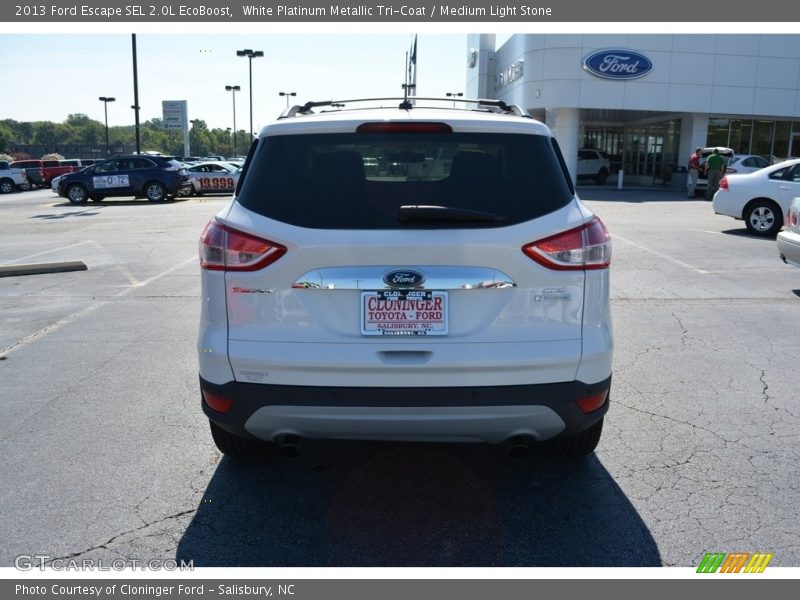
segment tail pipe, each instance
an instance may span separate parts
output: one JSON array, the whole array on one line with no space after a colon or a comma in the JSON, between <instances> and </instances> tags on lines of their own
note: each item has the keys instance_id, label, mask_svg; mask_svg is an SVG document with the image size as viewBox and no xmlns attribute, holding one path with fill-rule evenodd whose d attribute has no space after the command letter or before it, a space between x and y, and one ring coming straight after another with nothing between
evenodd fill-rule
<instances>
[{"instance_id":1,"label":"tail pipe","mask_svg":"<svg viewBox=\"0 0 800 600\"><path fill-rule=\"evenodd\" d=\"M533 445L537 442L531 436L524 436L516 436L507 440L505 444L510 457L515 458L523 458L527 456L531 453Z\"/></svg>"},{"instance_id":2,"label":"tail pipe","mask_svg":"<svg viewBox=\"0 0 800 600\"><path fill-rule=\"evenodd\" d=\"M285 458L297 458L300 453L300 447L303 439L298 436L290 434L278 436L275 441L280 455Z\"/></svg>"}]
</instances>

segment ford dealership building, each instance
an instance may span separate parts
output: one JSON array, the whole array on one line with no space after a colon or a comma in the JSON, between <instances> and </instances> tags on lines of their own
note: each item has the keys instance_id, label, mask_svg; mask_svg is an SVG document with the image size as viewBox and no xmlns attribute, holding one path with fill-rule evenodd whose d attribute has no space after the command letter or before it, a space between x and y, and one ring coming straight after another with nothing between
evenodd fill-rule
<instances>
[{"instance_id":1,"label":"ford dealership building","mask_svg":"<svg viewBox=\"0 0 800 600\"><path fill-rule=\"evenodd\" d=\"M517 34L497 48L494 34L473 34L468 37L467 70L467 97L495 97L522 107L551 127L574 174L580 147L603 149L610 157L612 174L623 169L626 183L651 184L680 183L676 176L696 146L730 146L738 154L758 154L774 162L800 154L800 35L622 34Z\"/></svg>"}]
</instances>

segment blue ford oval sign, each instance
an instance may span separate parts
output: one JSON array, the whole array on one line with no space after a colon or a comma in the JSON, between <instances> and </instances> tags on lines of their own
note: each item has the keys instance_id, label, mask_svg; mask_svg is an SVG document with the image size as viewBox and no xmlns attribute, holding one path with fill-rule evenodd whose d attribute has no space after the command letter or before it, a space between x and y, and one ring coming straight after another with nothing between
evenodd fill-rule
<instances>
[{"instance_id":1,"label":"blue ford oval sign","mask_svg":"<svg viewBox=\"0 0 800 600\"><path fill-rule=\"evenodd\" d=\"M425 276L418 272L410 270L398 270L387 273L383 278L383 280L388 286L400 288L415 287L421 285L425 280Z\"/></svg>"},{"instance_id":2,"label":"blue ford oval sign","mask_svg":"<svg viewBox=\"0 0 800 600\"><path fill-rule=\"evenodd\" d=\"M651 71L653 65L651 60L642 54L628 50L618 49L596 51L583 60L583 67L596 76L611 79L632 79L642 77Z\"/></svg>"}]
</instances>

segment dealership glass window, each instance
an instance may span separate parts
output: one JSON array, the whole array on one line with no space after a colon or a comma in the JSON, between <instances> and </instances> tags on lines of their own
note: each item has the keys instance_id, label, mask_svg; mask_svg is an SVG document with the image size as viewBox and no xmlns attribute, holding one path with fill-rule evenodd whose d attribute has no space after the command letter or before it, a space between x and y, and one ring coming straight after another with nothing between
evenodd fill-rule
<instances>
[{"instance_id":1,"label":"dealership glass window","mask_svg":"<svg viewBox=\"0 0 800 600\"><path fill-rule=\"evenodd\" d=\"M800 123L795 122L793 125L794 130L792 134L789 152L789 158L795 158L800 157Z\"/></svg>"},{"instance_id":2,"label":"dealership glass window","mask_svg":"<svg viewBox=\"0 0 800 600\"><path fill-rule=\"evenodd\" d=\"M731 119L730 124L729 147L733 149L736 154L750 154L750 148L752 129L752 120L745 120Z\"/></svg>"},{"instance_id":3,"label":"dealership glass window","mask_svg":"<svg viewBox=\"0 0 800 600\"><path fill-rule=\"evenodd\" d=\"M710 118L708 126L707 143L708 147L728 147L729 141L730 120L727 118Z\"/></svg>"},{"instance_id":4,"label":"dealership glass window","mask_svg":"<svg viewBox=\"0 0 800 600\"><path fill-rule=\"evenodd\" d=\"M751 148L750 153L762 156L766 159L771 162L772 158L772 148L773 136L775 121L757 120L754 122Z\"/></svg>"},{"instance_id":5,"label":"dealership glass window","mask_svg":"<svg viewBox=\"0 0 800 600\"><path fill-rule=\"evenodd\" d=\"M738 154L751 154L760 155L772 163L778 162L792 156L800 156L800 121L776 121L761 119L731 119L718 117L709 119L707 146L727 146L731 148Z\"/></svg>"},{"instance_id":6,"label":"dealership glass window","mask_svg":"<svg viewBox=\"0 0 800 600\"><path fill-rule=\"evenodd\" d=\"M672 120L656 123L630 127L626 129L625 148L623 155L623 168L627 174L652 177L658 179L671 177L678 164L678 152L681 120Z\"/></svg>"},{"instance_id":7,"label":"dealership glass window","mask_svg":"<svg viewBox=\"0 0 800 600\"><path fill-rule=\"evenodd\" d=\"M775 123L774 142L772 152L772 162L779 162L785 160L789 157L789 144L792 128L792 123L789 121L779 121Z\"/></svg>"}]
</instances>

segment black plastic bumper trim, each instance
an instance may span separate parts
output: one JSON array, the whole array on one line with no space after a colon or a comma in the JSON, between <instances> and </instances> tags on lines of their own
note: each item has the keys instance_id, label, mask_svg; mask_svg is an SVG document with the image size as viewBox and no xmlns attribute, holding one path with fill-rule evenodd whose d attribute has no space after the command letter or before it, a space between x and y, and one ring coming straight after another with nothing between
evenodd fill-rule
<instances>
[{"instance_id":1,"label":"black plastic bumper trim","mask_svg":"<svg viewBox=\"0 0 800 600\"><path fill-rule=\"evenodd\" d=\"M558 437L569 436L586 429L601 419L608 410L608 400L597 410L587 414L578 407L576 400L610 389L611 380L610 376L604 380L590 385L579 381L559 383L506 386L404 388L296 386L273 385L231 382L221 385L211 383L200 377L200 386L202 390L234 400L232 408L224 414L211 410L203 400L202 407L207 417L217 425L235 435L253 439L243 427L254 412L265 406L331 406L354 407L433 407L504 406L546 406L553 410L566 423L566 428Z\"/></svg>"}]
</instances>

